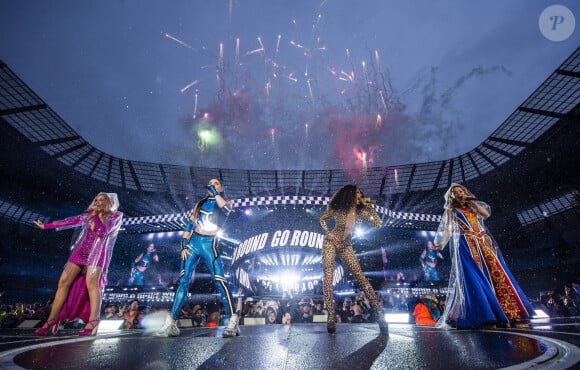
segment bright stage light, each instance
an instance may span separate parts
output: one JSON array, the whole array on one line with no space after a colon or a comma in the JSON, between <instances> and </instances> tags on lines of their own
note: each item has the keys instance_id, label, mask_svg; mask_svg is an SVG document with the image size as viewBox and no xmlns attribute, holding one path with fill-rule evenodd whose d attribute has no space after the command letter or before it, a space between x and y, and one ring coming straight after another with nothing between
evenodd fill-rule
<instances>
[{"instance_id":1,"label":"bright stage light","mask_svg":"<svg viewBox=\"0 0 580 370\"><path fill-rule=\"evenodd\" d=\"M409 323L409 314L407 313L385 313L384 316L385 320L389 323Z\"/></svg>"},{"instance_id":2,"label":"bright stage light","mask_svg":"<svg viewBox=\"0 0 580 370\"><path fill-rule=\"evenodd\" d=\"M339 296L354 295L355 293L355 292L351 290L350 291L346 291L338 292L335 294Z\"/></svg>"},{"instance_id":3,"label":"bright stage light","mask_svg":"<svg viewBox=\"0 0 580 370\"><path fill-rule=\"evenodd\" d=\"M550 316L546 314L543 310L539 309L536 309L535 308L533 317L536 318L549 318Z\"/></svg>"},{"instance_id":4,"label":"bright stage light","mask_svg":"<svg viewBox=\"0 0 580 370\"><path fill-rule=\"evenodd\" d=\"M124 320L101 320L99 323L97 333L100 334L109 334L117 332L119 332L123 329L124 325Z\"/></svg>"}]
</instances>

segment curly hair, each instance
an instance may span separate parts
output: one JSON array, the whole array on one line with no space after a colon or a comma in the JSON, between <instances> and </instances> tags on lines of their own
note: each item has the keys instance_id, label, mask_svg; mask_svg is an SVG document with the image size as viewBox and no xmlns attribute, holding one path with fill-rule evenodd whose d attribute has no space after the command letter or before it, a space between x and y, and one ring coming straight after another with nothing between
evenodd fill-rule
<instances>
[{"instance_id":1,"label":"curly hair","mask_svg":"<svg viewBox=\"0 0 580 370\"><path fill-rule=\"evenodd\" d=\"M336 211L347 211L355 207L356 203L356 199L357 191L361 190L355 185L348 184L344 186L335 193L332 198L328 204L328 209Z\"/></svg>"}]
</instances>

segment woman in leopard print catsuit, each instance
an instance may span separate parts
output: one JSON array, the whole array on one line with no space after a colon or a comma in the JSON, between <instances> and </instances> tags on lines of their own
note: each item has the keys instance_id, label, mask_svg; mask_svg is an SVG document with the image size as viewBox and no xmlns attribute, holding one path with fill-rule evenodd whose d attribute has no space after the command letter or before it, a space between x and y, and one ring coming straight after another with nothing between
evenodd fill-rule
<instances>
[{"instance_id":1,"label":"woman in leopard print catsuit","mask_svg":"<svg viewBox=\"0 0 580 370\"><path fill-rule=\"evenodd\" d=\"M351 241L353 228L357 222L365 221L378 228L381 224L381 219L372 206L370 200L364 196L361 190L356 185L346 185L335 193L327 206L327 210L320 218L321 225L326 235L324 239L322 255L323 277L323 290L325 303L329 310L327 328L329 333L334 333L336 329L334 316L333 291L333 282L335 259L337 254L346 268L351 272L366 295L375 311L375 315L378 321L381 333L388 334L388 326L382 313L382 308L372 287L364 275L359 262L352 247ZM334 218L335 226L331 231L327 224L329 218Z\"/></svg>"}]
</instances>

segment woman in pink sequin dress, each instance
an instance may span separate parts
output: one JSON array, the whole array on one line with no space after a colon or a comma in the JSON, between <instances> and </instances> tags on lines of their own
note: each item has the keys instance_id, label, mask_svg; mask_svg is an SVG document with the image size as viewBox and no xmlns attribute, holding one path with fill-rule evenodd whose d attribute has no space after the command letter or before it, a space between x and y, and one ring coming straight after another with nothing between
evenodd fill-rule
<instances>
[{"instance_id":1,"label":"woman in pink sequin dress","mask_svg":"<svg viewBox=\"0 0 580 370\"><path fill-rule=\"evenodd\" d=\"M47 320L43 326L35 331L36 335L43 336L47 334L51 327L54 335L58 330L60 322L82 319L86 324L85 328L78 332L80 336L95 335L97 331L100 315L102 295L106 282L107 272L116 238L122 222L122 213L118 211L119 203L116 193L99 193L85 212L79 215L45 224L38 220L34 222L40 229L52 229L61 230L74 227L79 227L80 231L73 241L72 251L59 280L51 311Z\"/></svg>"}]
</instances>

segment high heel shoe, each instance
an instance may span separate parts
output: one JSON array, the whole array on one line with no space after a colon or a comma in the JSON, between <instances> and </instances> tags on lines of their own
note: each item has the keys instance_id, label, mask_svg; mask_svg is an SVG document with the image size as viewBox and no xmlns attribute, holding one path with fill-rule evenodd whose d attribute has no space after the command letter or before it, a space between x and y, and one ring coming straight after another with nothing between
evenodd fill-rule
<instances>
[{"instance_id":1,"label":"high heel shoe","mask_svg":"<svg viewBox=\"0 0 580 370\"><path fill-rule=\"evenodd\" d=\"M99 323L101 321L98 319L94 320L90 320L86 325L85 328L79 331L78 334L80 336L95 336L97 332ZM90 324L92 328L87 328Z\"/></svg>"},{"instance_id":2,"label":"high heel shoe","mask_svg":"<svg viewBox=\"0 0 580 370\"><path fill-rule=\"evenodd\" d=\"M52 320L47 320L43 326L42 327L35 330L34 333L35 336L46 336L50 328L54 325L55 321L54 319L50 319Z\"/></svg>"},{"instance_id":3,"label":"high heel shoe","mask_svg":"<svg viewBox=\"0 0 580 370\"><path fill-rule=\"evenodd\" d=\"M57 334L60 328L60 320L53 320L54 322L52 329L52 334L55 335Z\"/></svg>"}]
</instances>

